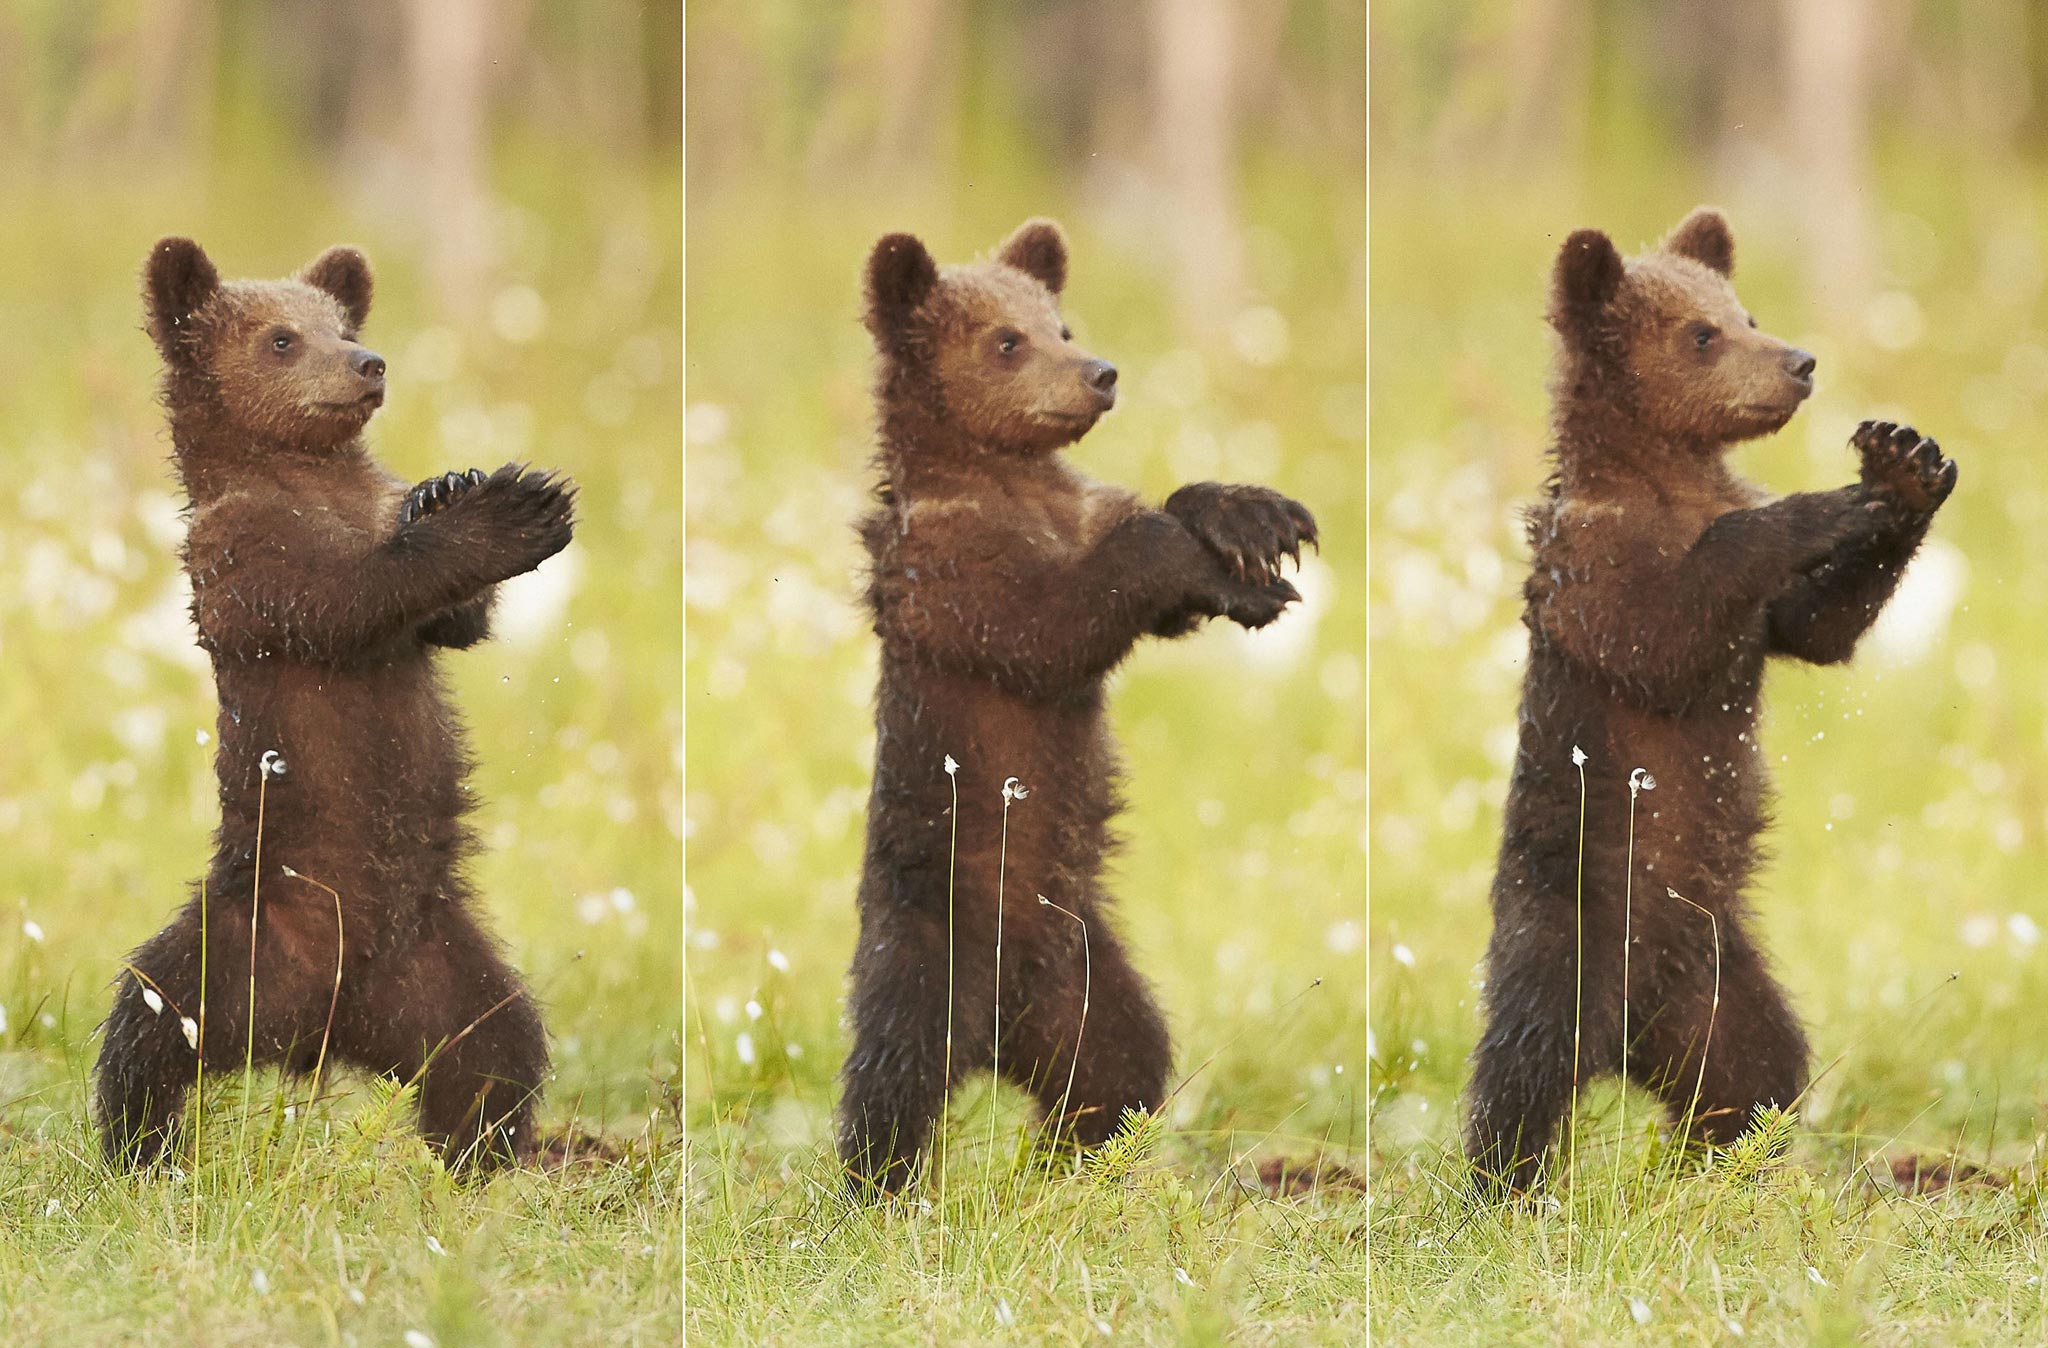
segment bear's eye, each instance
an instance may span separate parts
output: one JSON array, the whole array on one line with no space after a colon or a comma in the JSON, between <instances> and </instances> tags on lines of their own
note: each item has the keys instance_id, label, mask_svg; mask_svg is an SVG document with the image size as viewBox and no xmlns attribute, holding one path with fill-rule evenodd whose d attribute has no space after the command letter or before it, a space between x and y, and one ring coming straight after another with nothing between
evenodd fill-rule
<instances>
[{"instance_id":1,"label":"bear's eye","mask_svg":"<svg viewBox=\"0 0 2048 1348\"><path fill-rule=\"evenodd\" d=\"M1023 342L1022 334L1015 331L1006 329L999 334L997 348L1000 354L1007 356L1012 354L1019 349Z\"/></svg>"},{"instance_id":2,"label":"bear's eye","mask_svg":"<svg viewBox=\"0 0 2048 1348\"><path fill-rule=\"evenodd\" d=\"M1693 338L1696 348L1703 350L1710 346L1714 339L1719 334L1717 329L1709 325L1698 325L1693 332Z\"/></svg>"},{"instance_id":3,"label":"bear's eye","mask_svg":"<svg viewBox=\"0 0 2048 1348\"><path fill-rule=\"evenodd\" d=\"M1755 329L1758 327L1758 323L1754 316L1747 316L1747 323L1750 328Z\"/></svg>"},{"instance_id":4,"label":"bear's eye","mask_svg":"<svg viewBox=\"0 0 2048 1348\"><path fill-rule=\"evenodd\" d=\"M281 353L289 351L293 346L295 339L294 335L288 332L279 332L273 335L271 344L274 350Z\"/></svg>"},{"instance_id":5,"label":"bear's eye","mask_svg":"<svg viewBox=\"0 0 2048 1348\"><path fill-rule=\"evenodd\" d=\"M1062 341L1072 341L1072 334L1070 328L1063 325L1061 331L1061 337Z\"/></svg>"}]
</instances>

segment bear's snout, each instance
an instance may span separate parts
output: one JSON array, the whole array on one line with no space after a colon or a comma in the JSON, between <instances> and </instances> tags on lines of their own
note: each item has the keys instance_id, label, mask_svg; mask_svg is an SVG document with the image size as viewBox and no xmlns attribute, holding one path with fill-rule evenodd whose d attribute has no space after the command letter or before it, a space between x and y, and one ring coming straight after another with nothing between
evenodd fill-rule
<instances>
[{"instance_id":1,"label":"bear's snout","mask_svg":"<svg viewBox=\"0 0 2048 1348\"><path fill-rule=\"evenodd\" d=\"M350 355L348 363L354 374L380 388L383 384L387 368L385 360L375 352L365 349L359 349Z\"/></svg>"},{"instance_id":2,"label":"bear's snout","mask_svg":"<svg viewBox=\"0 0 2048 1348\"><path fill-rule=\"evenodd\" d=\"M1097 359L1087 362L1082 369L1083 380L1100 401L1105 409L1113 406L1116 398L1116 385L1118 372L1114 366L1108 362Z\"/></svg>"},{"instance_id":3,"label":"bear's snout","mask_svg":"<svg viewBox=\"0 0 2048 1348\"><path fill-rule=\"evenodd\" d=\"M1783 358L1784 369L1793 379L1810 385L1817 363L1816 357L1803 349L1794 348L1787 351Z\"/></svg>"}]
</instances>

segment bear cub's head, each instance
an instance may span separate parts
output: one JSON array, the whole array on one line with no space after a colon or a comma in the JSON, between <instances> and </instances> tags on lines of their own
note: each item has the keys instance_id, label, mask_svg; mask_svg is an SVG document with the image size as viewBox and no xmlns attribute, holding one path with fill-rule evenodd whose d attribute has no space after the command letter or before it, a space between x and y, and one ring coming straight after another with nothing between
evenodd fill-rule
<instances>
[{"instance_id":1,"label":"bear cub's head","mask_svg":"<svg viewBox=\"0 0 2048 1348\"><path fill-rule=\"evenodd\" d=\"M370 308L372 282L367 260L354 248L330 247L294 278L277 281L224 281L197 243L175 236L158 242L147 261L144 287L148 329L166 363L173 411L197 401L255 441L316 448L339 445L355 437L384 399L386 361L357 340Z\"/></svg>"},{"instance_id":2,"label":"bear cub's head","mask_svg":"<svg viewBox=\"0 0 2048 1348\"><path fill-rule=\"evenodd\" d=\"M970 447L1020 454L1049 453L1080 438L1115 403L1117 370L1076 345L1058 309L1067 269L1067 247L1057 224L1036 218L1018 227L990 261L940 268L922 243L908 234L888 234L876 244L867 266L865 319L884 364L884 401L911 399L921 417L947 437Z\"/></svg>"},{"instance_id":3,"label":"bear cub's head","mask_svg":"<svg viewBox=\"0 0 2048 1348\"><path fill-rule=\"evenodd\" d=\"M1590 374L1594 396L1617 396L1646 430L1675 440L1711 444L1742 440L1776 431L1789 420L1813 388L1814 356L1760 331L1730 285L1735 250L1729 225L1721 212L1703 206L1689 214L1655 250L1624 260L1606 234L1587 228L1568 237L1555 264L1550 320L1562 339L1568 389Z\"/></svg>"}]
</instances>

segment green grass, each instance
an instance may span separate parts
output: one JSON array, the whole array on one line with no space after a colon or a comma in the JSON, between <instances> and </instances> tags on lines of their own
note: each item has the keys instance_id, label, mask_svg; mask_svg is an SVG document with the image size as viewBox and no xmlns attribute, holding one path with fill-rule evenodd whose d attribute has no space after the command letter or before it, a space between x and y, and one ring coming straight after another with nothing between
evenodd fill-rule
<instances>
[{"instance_id":1,"label":"green grass","mask_svg":"<svg viewBox=\"0 0 2048 1348\"><path fill-rule=\"evenodd\" d=\"M0 207L0 647L9 670L0 690L0 1174L0 1291L9 1343L398 1344L410 1331L438 1344L673 1343L680 1326L681 906L675 883L683 821L679 623L671 600L681 587L678 174L596 162L562 163L529 146L505 172L515 243L496 284L537 291L547 314L537 337L493 318L438 315L405 234L327 194L309 165L217 164L208 177L12 175ZM370 429L378 453L403 475L526 458L568 472L582 484L576 580L563 617L525 642L499 641L444 661L480 758L478 823L488 848L474 867L484 913L544 1001L555 1060L543 1121L598 1128L629 1146L629 1161L460 1186L425 1156L402 1102L357 1086L306 1108L303 1084L212 1082L202 1133L171 1176L115 1177L100 1169L84 1109L87 1074L117 963L166 919L205 864L214 819L213 689L173 590L176 504L136 286L141 259L159 233L194 233L229 275L281 275L341 239L366 246L379 279L368 337L393 363L393 399Z\"/></svg>"},{"instance_id":2,"label":"green grass","mask_svg":"<svg viewBox=\"0 0 2048 1348\"><path fill-rule=\"evenodd\" d=\"M1362 201L1277 167L1246 196L1262 240L1262 284L1291 334L1285 358L1266 366L1173 329L1171 300L1145 246L1025 175L960 202L840 199L824 213L800 195L693 199L690 224L689 763L688 1326L694 1344L787 1344L1148 1342L1355 1343L1363 1336L1363 1208L1354 1195L1274 1201L1249 1177L1256 1161L1277 1156L1362 1160L1364 791ZM1074 250L1065 308L1079 339L1123 370L1120 408L1072 452L1084 470L1160 498L1181 481L1207 477L1272 481L1316 510L1326 542L1311 567L1314 607L1249 640L1218 625L1182 643L1142 646L1116 678L1111 709L1128 767L1127 846L1114 866L1120 924L1166 1007L1186 1083L1139 1146L1092 1167L1035 1154L1024 1097L970 1085L952 1103L945 1176L894 1207L848 1208L829 1134L872 743L873 643L857 605L859 557L849 524L865 502L870 434L868 338L857 322L860 268L876 236L913 228L948 262L987 250L1031 213L1064 217Z\"/></svg>"},{"instance_id":3,"label":"green grass","mask_svg":"<svg viewBox=\"0 0 2048 1348\"><path fill-rule=\"evenodd\" d=\"M1829 316L1808 309L1797 283L1796 238L1758 201L1644 159L1590 166L1574 187L1381 165L1374 200L1372 923L1373 1300L1376 1335L1385 1343L2040 1343L2048 1331L2039 1204L2044 1113L2040 1018L2048 981L2037 933L2048 912L2037 881L2048 853L2048 779L2042 772L2048 651L2039 640L2038 597L2048 580L2035 427L2041 424L2043 317L2039 287L2011 281L1999 258L2043 246L2037 220L2048 183L2037 169L1936 160L1912 145L1886 145L1876 214L1884 255L1872 296L1909 294L1926 321L1920 339L1898 346L1897 301ZM1779 793L1769 861L1756 888L1762 930L1826 1065L1783 1157L1725 1157L1707 1169L1671 1156L1652 1100L1611 1090L1593 1089L1581 1105L1574 1181L1535 1204L1488 1214L1465 1204L1455 1138L1480 999L1476 990L1524 644L1517 594L1525 554L1513 513L1542 480L1548 339L1541 318L1553 249L1571 227L1598 223L1630 250L1655 238L1701 199L1733 209L1741 294L1766 328L1820 354L1820 391L1785 433L1737 454L1739 467L1779 491L1838 485L1855 472L1847 433L1867 415L1912 420L1960 460L1962 480L1933 533L1968 578L1948 625L1910 657L1868 647L1849 669L1773 668L1762 735ZM1911 1197L1867 1177L1869 1161L1950 1152L1994 1168L2008 1184Z\"/></svg>"}]
</instances>

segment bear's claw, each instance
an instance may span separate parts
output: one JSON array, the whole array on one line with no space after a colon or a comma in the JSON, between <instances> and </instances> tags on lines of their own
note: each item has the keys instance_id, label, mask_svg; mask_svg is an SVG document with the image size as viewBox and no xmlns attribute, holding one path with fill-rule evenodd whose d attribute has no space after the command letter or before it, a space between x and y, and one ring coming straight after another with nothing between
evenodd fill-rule
<instances>
[{"instance_id":1,"label":"bear's claw","mask_svg":"<svg viewBox=\"0 0 2048 1348\"><path fill-rule=\"evenodd\" d=\"M1942 456L1937 440L1921 436L1913 427L1882 421L1864 421L1850 439L1862 459L1861 482L1880 498L1913 515L1932 514L1951 494L1959 477L1956 463Z\"/></svg>"},{"instance_id":2,"label":"bear's claw","mask_svg":"<svg viewBox=\"0 0 2048 1348\"><path fill-rule=\"evenodd\" d=\"M450 472L426 479L411 489L401 506L398 520L402 524L409 524L441 509L463 492L484 482L486 476L481 469L472 468L464 472Z\"/></svg>"},{"instance_id":3,"label":"bear's claw","mask_svg":"<svg viewBox=\"0 0 2048 1348\"><path fill-rule=\"evenodd\" d=\"M1267 487L1204 482L1185 485L1169 496L1163 507L1219 558L1235 581L1259 588L1279 579L1281 558L1290 558L1299 566L1302 545L1319 546L1319 535L1313 515L1302 505Z\"/></svg>"}]
</instances>

